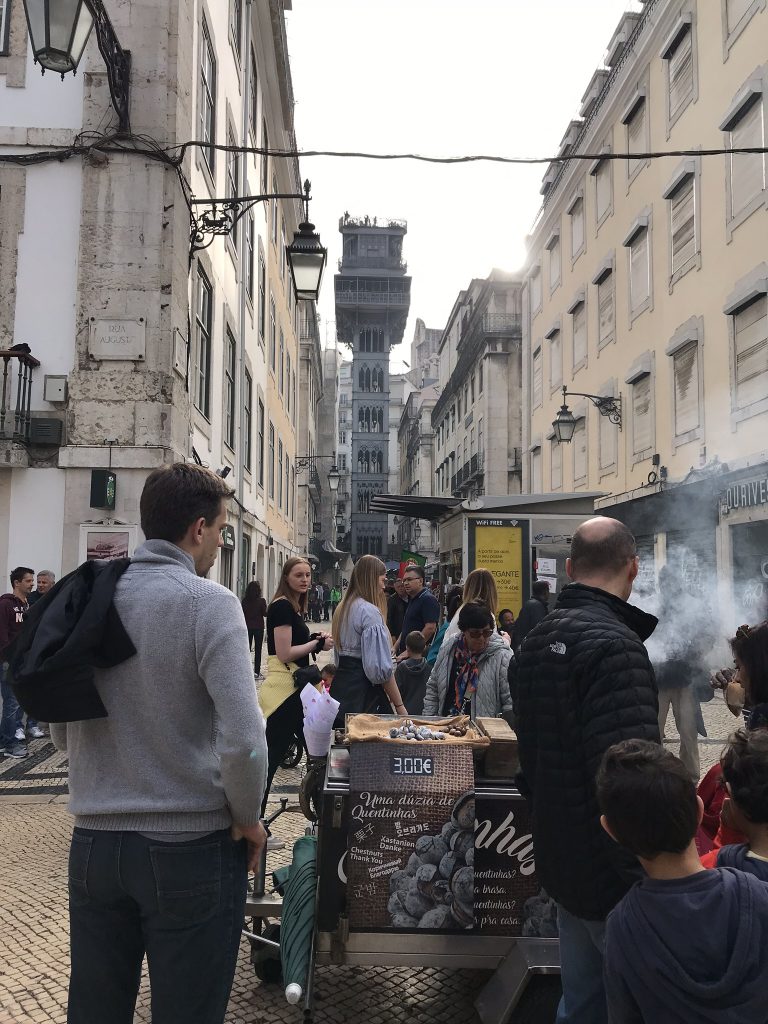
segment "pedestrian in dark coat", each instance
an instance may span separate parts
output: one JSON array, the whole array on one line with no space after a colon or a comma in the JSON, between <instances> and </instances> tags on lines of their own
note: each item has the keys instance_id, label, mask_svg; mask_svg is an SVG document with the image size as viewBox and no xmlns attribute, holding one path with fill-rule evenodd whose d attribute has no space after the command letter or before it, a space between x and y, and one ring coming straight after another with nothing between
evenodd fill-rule
<instances>
[{"instance_id":1,"label":"pedestrian in dark coat","mask_svg":"<svg viewBox=\"0 0 768 1024\"><path fill-rule=\"evenodd\" d=\"M549 585L546 581L534 581L532 588L532 597L523 606L518 617L513 626L512 643L515 652L519 651L523 641L528 634L548 613Z\"/></svg>"},{"instance_id":2,"label":"pedestrian in dark coat","mask_svg":"<svg viewBox=\"0 0 768 1024\"><path fill-rule=\"evenodd\" d=\"M657 694L653 670L643 643L654 630L658 620L627 603L638 568L634 537L623 523L600 516L581 525L575 533L565 571L573 582L564 587L555 609L530 632L510 670L510 684L515 710L522 776L520 782L530 802L537 878L558 905L563 995L557 1022L607 1021L606 997L602 978L602 954L606 916L641 874L636 859L610 840L601 827L594 779L604 753L613 743L633 737L659 743Z\"/></svg>"}]
</instances>

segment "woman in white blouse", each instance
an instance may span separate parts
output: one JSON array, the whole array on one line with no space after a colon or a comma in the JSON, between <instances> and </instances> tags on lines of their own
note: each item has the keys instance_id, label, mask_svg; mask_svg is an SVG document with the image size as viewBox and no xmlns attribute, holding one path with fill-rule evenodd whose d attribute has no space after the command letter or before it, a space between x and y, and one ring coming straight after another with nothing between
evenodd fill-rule
<instances>
[{"instance_id":1,"label":"woman in white blouse","mask_svg":"<svg viewBox=\"0 0 768 1024\"><path fill-rule=\"evenodd\" d=\"M384 564L373 555L364 555L355 564L348 588L333 617L334 659L338 668L331 687L331 695L342 704L335 724L342 727L346 713L391 713L390 704L398 715L406 713L395 678L390 636L385 623L386 607L385 591L386 571Z\"/></svg>"}]
</instances>

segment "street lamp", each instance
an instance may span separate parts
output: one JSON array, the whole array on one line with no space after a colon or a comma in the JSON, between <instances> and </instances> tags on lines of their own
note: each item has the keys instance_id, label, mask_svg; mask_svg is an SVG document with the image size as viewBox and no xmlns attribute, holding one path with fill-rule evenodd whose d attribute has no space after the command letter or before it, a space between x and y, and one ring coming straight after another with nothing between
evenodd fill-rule
<instances>
[{"instance_id":1,"label":"street lamp","mask_svg":"<svg viewBox=\"0 0 768 1024\"><path fill-rule=\"evenodd\" d=\"M310 455L297 457L295 461L295 468L297 473L301 473L305 468L316 469L315 464L318 460L325 459L332 459L333 461L328 474L328 483L331 493L337 492L341 478L341 474L337 466L335 455Z\"/></svg>"},{"instance_id":2,"label":"street lamp","mask_svg":"<svg viewBox=\"0 0 768 1024\"><path fill-rule=\"evenodd\" d=\"M92 29L95 25L98 46L105 63L112 102L119 119L120 132L129 131L129 82L131 62L130 52L123 50L101 0L23 0L35 64L39 63L42 71L49 70L62 74L76 72Z\"/></svg>"},{"instance_id":3,"label":"street lamp","mask_svg":"<svg viewBox=\"0 0 768 1024\"><path fill-rule=\"evenodd\" d=\"M576 421L565 400L568 394L567 387L563 385L563 403L552 423L555 439L561 443L571 443L575 431ZM621 406L621 397L595 395L591 394L570 392L571 396L584 397L590 400L602 416L605 416L621 430L622 423Z\"/></svg>"},{"instance_id":4,"label":"street lamp","mask_svg":"<svg viewBox=\"0 0 768 1024\"><path fill-rule=\"evenodd\" d=\"M315 231L315 225L310 223L308 210L310 190L310 183L307 179L304 184L304 219L294 237L292 244L287 247L287 256L293 280L296 298L300 300L318 300L322 277L327 258L327 249L321 245L319 236Z\"/></svg>"},{"instance_id":5,"label":"street lamp","mask_svg":"<svg viewBox=\"0 0 768 1024\"><path fill-rule=\"evenodd\" d=\"M421 529L420 524L417 520L413 532L415 544L415 549L418 550L420 537L421 537Z\"/></svg>"}]
</instances>

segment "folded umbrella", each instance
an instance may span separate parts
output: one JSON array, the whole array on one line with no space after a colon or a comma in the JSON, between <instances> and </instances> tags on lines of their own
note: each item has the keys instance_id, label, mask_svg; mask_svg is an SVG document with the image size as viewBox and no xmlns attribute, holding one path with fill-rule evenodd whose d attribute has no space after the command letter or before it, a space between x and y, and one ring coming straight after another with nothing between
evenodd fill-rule
<instances>
[{"instance_id":1,"label":"folded umbrella","mask_svg":"<svg viewBox=\"0 0 768 1024\"><path fill-rule=\"evenodd\" d=\"M317 878L316 867L317 839L313 836L303 836L294 843L292 863L283 901L280 940L281 959L286 998L290 1004L298 1003L306 989L315 921L315 902Z\"/></svg>"}]
</instances>

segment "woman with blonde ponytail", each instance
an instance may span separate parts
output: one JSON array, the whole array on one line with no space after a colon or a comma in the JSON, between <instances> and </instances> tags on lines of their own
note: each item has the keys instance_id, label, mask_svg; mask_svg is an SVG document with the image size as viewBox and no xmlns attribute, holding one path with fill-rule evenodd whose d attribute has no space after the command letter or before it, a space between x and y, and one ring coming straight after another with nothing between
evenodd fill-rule
<instances>
[{"instance_id":1,"label":"woman with blonde ponytail","mask_svg":"<svg viewBox=\"0 0 768 1024\"><path fill-rule=\"evenodd\" d=\"M386 609L385 589L386 571L384 564L373 555L364 555L357 562L351 575L349 586L333 616L332 632L337 670L331 688L331 695L341 703L336 725L342 727L346 713L390 713L390 704L398 715L406 713L395 678L390 636L385 623Z\"/></svg>"}]
</instances>

